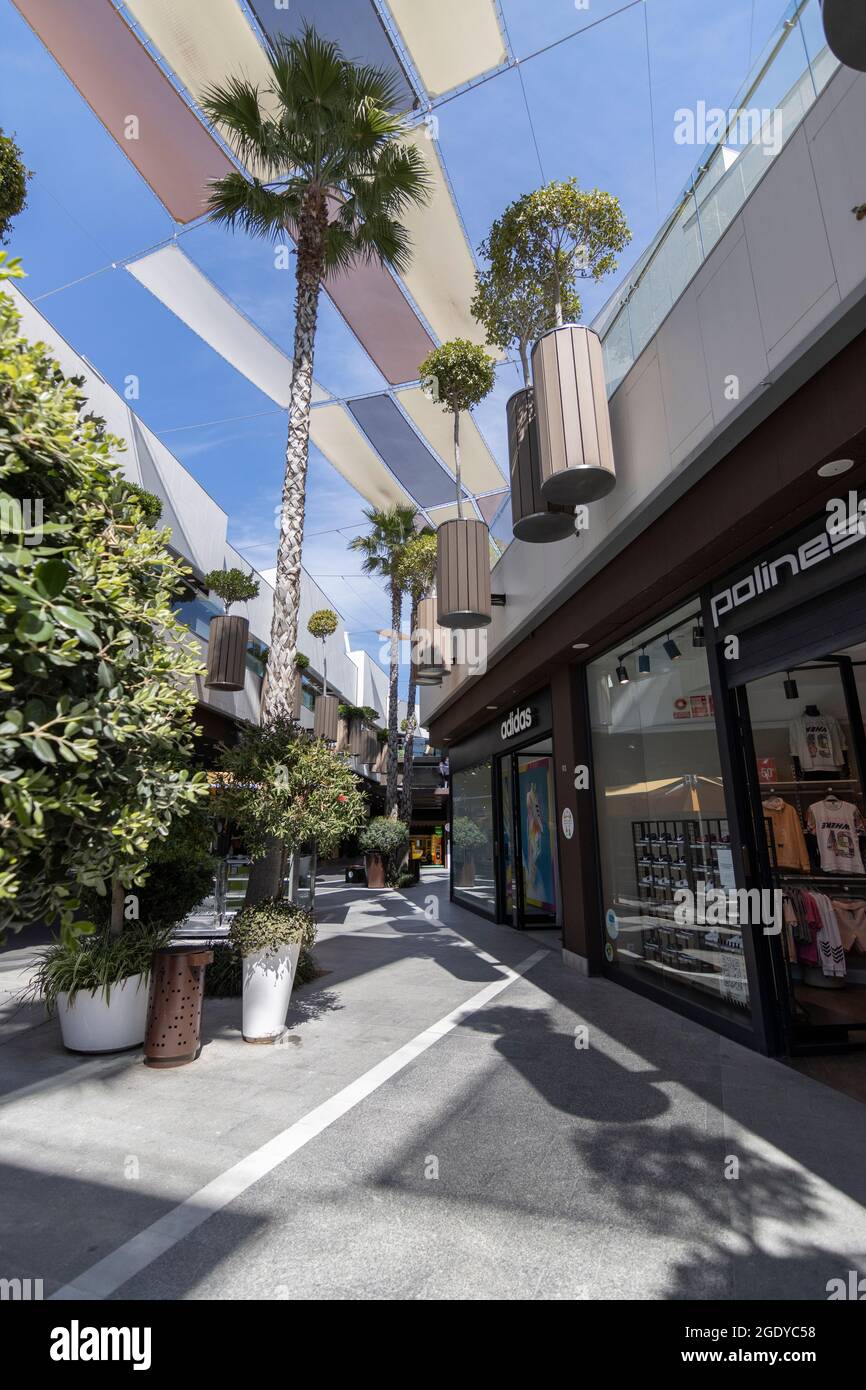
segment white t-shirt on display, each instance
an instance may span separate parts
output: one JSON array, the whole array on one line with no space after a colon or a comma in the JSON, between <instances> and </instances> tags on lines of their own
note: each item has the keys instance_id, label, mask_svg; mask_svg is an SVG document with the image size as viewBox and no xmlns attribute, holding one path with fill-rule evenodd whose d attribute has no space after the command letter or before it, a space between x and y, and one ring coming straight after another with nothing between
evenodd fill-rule
<instances>
[{"instance_id":1,"label":"white t-shirt on display","mask_svg":"<svg viewBox=\"0 0 866 1390\"><path fill-rule=\"evenodd\" d=\"M843 766L846 747L845 737L835 717L820 715L804 715L790 724L790 753L799 760L802 771L835 771Z\"/></svg>"},{"instance_id":2,"label":"white t-shirt on display","mask_svg":"<svg viewBox=\"0 0 866 1390\"><path fill-rule=\"evenodd\" d=\"M811 805L807 812L806 829L817 836L821 867L824 872L858 874L865 872L857 836L866 834L866 826L858 808L854 804L837 800L822 800Z\"/></svg>"}]
</instances>

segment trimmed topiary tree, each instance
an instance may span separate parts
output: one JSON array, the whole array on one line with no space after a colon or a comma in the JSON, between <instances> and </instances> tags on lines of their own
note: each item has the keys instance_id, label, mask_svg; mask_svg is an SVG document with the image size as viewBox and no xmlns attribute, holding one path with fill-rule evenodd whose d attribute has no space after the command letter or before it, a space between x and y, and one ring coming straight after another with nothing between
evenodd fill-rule
<instances>
[{"instance_id":1,"label":"trimmed topiary tree","mask_svg":"<svg viewBox=\"0 0 866 1390\"><path fill-rule=\"evenodd\" d=\"M258 596L260 588L259 582L249 575L234 567L227 570L213 570L206 575L204 581L208 589L217 594L223 601L227 615L233 603L246 602Z\"/></svg>"},{"instance_id":2,"label":"trimmed topiary tree","mask_svg":"<svg viewBox=\"0 0 866 1390\"><path fill-rule=\"evenodd\" d=\"M328 692L327 683L327 672L326 641L337 629L339 621L338 616L332 609L321 609L313 612L308 621L307 627L311 636L322 642L322 662L323 696L327 697Z\"/></svg>"},{"instance_id":3,"label":"trimmed topiary tree","mask_svg":"<svg viewBox=\"0 0 866 1390\"><path fill-rule=\"evenodd\" d=\"M454 452L458 517L463 520L463 493L461 478L459 428L461 412L468 410L478 404L490 393L495 383L495 361L480 346L466 339L457 338L443 344L431 352L420 365L419 374L422 384L436 402L454 417Z\"/></svg>"},{"instance_id":4,"label":"trimmed topiary tree","mask_svg":"<svg viewBox=\"0 0 866 1390\"><path fill-rule=\"evenodd\" d=\"M138 498L112 457L124 443L106 434L102 422L84 414L79 380L65 378L43 344L31 344L19 335L19 317L9 297L0 292L0 509L4 531L0 564L0 927L16 930L35 919L58 920L65 941L72 939L81 888L113 889L114 927L122 923L124 888L141 882L153 841L207 792L204 774L191 774L195 674L199 672L188 634L172 613L172 602L187 573L166 548L165 535L151 528ZM20 272L0 254L0 280Z\"/></svg>"}]
</instances>

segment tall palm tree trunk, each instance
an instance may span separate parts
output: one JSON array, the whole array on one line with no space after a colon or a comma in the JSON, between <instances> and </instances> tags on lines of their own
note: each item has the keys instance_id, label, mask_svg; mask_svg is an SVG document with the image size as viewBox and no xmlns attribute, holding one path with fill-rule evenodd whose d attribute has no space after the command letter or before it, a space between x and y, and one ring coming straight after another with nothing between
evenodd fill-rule
<instances>
[{"instance_id":1,"label":"tall palm tree trunk","mask_svg":"<svg viewBox=\"0 0 866 1390\"><path fill-rule=\"evenodd\" d=\"M388 751L386 790L386 814L390 815L398 806L398 689L400 628L402 616L402 591L396 579L391 579L391 631L389 676Z\"/></svg>"},{"instance_id":2,"label":"tall palm tree trunk","mask_svg":"<svg viewBox=\"0 0 866 1390\"><path fill-rule=\"evenodd\" d=\"M281 714L292 715L300 673L295 664L299 610L310 414L312 395L315 340L320 286L324 267L324 240L328 215L323 197L309 194L298 227L294 348L290 404L270 645L261 703L261 720L264 725ZM281 894L285 860L284 846L275 838L267 844L265 855L251 865L245 898L246 904L254 904Z\"/></svg>"},{"instance_id":3,"label":"tall palm tree trunk","mask_svg":"<svg viewBox=\"0 0 866 1390\"><path fill-rule=\"evenodd\" d=\"M299 612L306 483L315 342L320 288L324 266L324 240L328 216L323 196L310 194L300 220L298 240L294 346L288 429L270 647L261 711L264 724L274 716L291 713L299 674L295 665Z\"/></svg>"},{"instance_id":4,"label":"tall palm tree trunk","mask_svg":"<svg viewBox=\"0 0 866 1390\"><path fill-rule=\"evenodd\" d=\"M407 726L403 765L403 779L401 801L401 818L408 826L411 822L413 801L414 739L416 724L415 710L417 689L416 684L416 663L410 660L410 665L407 698ZM413 642L418 616L418 601L414 597L411 605L410 628L410 638Z\"/></svg>"}]
</instances>

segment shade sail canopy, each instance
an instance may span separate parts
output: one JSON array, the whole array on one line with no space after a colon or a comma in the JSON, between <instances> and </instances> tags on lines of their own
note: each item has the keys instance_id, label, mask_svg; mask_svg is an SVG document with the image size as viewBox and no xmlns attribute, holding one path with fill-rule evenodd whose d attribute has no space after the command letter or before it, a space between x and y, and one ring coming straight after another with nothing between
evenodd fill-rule
<instances>
[{"instance_id":1,"label":"shade sail canopy","mask_svg":"<svg viewBox=\"0 0 866 1390\"><path fill-rule=\"evenodd\" d=\"M412 500L395 479L371 447L348 411L340 404L317 407L311 414L310 432L312 440L326 458L358 492L376 507L386 508L396 505L411 506Z\"/></svg>"},{"instance_id":2,"label":"shade sail canopy","mask_svg":"<svg viewBox=\"0 0 866 1390\"><path fill-rule=\"evenodd\" d=\"M475 291L475 263L439 156L436 141L430 138L426 126L418 126L407 139L424 158L431 186L430 199L425 205L408 207L401 216L410 235L413 250L411 266L403 278L409 292L428 323L443 342L460 336L486 346L485 334L468 309ZM490 349L492 355L502 358L502 354Z\"/></svg>"},{"instance_id":3,"label":"shade sail canopy","mask_svg":"<svg viewBox=\"0 0 866 1390\"><path fill-rule=\"evenodd\" d=\"M508 496L509 489L504 489L476 499L483 518L489 527Z\"/></svg>"},{"instance_id":4,"label":"shade sail canopy","mask_svg":"<svg viewBox=\"0 0 866 1390\"><path fill-rule=\"evenodd\" d=\"M128 264L126 269L203 340L268 396L284 408L289 406L293 362L267 336L244 316L176 245L169 245ZM328 400L330 394L314 382L312 399L319 401Z\"/></svg>"},{"instance_id":5,"label":"shade sail canopy","mask_svg":"<svg viewBox=\"0 0 866 1390\"><path fill-rule=\"evenodd\" d=\"M177 221L187 223L203 213L209 181L227 174L233 166L224 152L191 110L109 0L77 0L73 3L59 3L55 0L13 0L17 8L162 203Z\"/></svg>"},{"instance_id":6,"label":"shade sail canopy","mask_svg":"<svg viewBox=\"0 0 866 1390\"><path fill-rule=\"evenodd\" d=\"M261 87L269 86L271 78L267 56L236 0L185 0L179 5L176 0L125 0L126 8L161 53L184 87L197 99L208 86L225 81L229 76L242 76Z\"/></svg>"},{"instance_id":7,"label":"shade sail canopy","mask_svg":"<svg viewBox=\"0 0 866 1390\"><path fill-rule=\"evenodd\" d=\"M456 501L447 505L428 509L428 514L433 525L437 527L447 521L454 520L459 516L458 507ZM474 519L475 515L471 502L467 500L464 504L463 512L465 517Z\"/></svg>"},{"instance_id":8,"label":"shade sail canopy","mask_svg":"<svg viewBox=\"0 0 866 1390\"><path fill-rule=\"evenodd\" d=\"M393 385L418 379L419 365L434 346L433 341L392 275L377 263L356 263L350 270L327 278L326 287L332 300L388 383Z\"/></svg>"},{"instance_id":9,"label":"shade sail canopy","mask_svg":"<svg viewBox=\"0 0 866 1390\"><path fill-rule=\"evenodd\" d=\"M435 5L419 0L389 0L389 6L413 63L431 96L440 95L505 62L508 56L493 0L436 0Z\"/></svg>"},{"instance_id":10,"label":"shade sail canopy","mask_svg":"<svg viewBox=\"0 0 866 1390\"><path fill-rule=\"evenodd\" d=\"M465 488L474 493L484 493L504 488L505 481L471 415L463 411L460 425L461 461L461 475ZM418 387L410 387L397 392L398 400L420 432L430 443L438 455L451 466L453 458L453 417L434 402Z\"/></svg>"},{"instance_id":11,"label":"shade sail canopy","mask_svg":"<svg viewBox=\"0 0 866 1390\"><path fill-rule=\"evenodd\" d=\"M415 432L393 399L385 394L349 400L349 409L370 442L414 500L424 508L443 503L455 494L455 484L435 456Z\"/></svg>"},{"instance_id":12,"label":"shade sail canopy","mask_svg":"<svg viewBox=\"0 0 866 1390\"><path fill-rule=\"evenodd\" d=\"M263 29L271 40L299 35L306 24L313 25L321 36L337 43L346 59L385 68L392 75L397 91L398 109L407 110L412 106L416 94L383 24L371 0L293 0L286 6L279 8L270 0L251 0L251 7Z\"/></svg>"}]
</instances>

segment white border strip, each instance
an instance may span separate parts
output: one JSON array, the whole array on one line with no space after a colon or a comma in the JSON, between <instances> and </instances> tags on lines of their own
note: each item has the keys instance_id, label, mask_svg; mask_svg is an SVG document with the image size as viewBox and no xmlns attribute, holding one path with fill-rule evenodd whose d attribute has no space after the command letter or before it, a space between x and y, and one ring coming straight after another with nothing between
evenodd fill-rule
<instances>
[{"instance_id":1,"label":"white border strip","mask_svg":"<svg viewBox=\"0 0 866 1390\"><path fill-rule=\"evenodd\" d=\"M135 1236L50 1296L53 1301L103 1300L168 1251L215 1214L299 1150L517 980L551 953L541 948L513 968L502 966L502 977L488 985L319 1106L233 1166Z\"/></svg>"}]
</instances>

